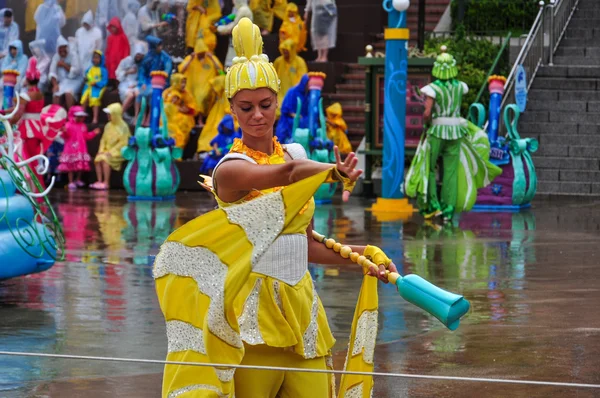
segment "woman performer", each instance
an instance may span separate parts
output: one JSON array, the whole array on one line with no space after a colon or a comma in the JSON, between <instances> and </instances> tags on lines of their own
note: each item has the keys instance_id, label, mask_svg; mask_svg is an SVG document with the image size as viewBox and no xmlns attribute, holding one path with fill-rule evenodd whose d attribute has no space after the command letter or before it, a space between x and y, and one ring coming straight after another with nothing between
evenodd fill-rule
<instances>
[{"instance_id":1,"label":"woman performer","mask_svg":"<svg viewBox=\"0 0 600 398\"><path fill-rule=\"evenodd\" d=\"M312 239L312 221L315 205L312 195L322 183L337 181L343 183L345 201L362 171L356 169L357 159L353 152L342 162L336 147L336 166L310 161L300 144L281 145L273 136L279 81L274 68L266 56L259 53L262 49L261 30L245 17L233 31L233 42L238 56L226 76L225 87L233 114L238 117L243 139L236 139L230 151L215 168L211 184L205 184L215 195L220 208L193 220L171 234L157 256L153 271L159 301L167 323L168 360L175 361L235 365L298 367L325 371L332 366L327 362L335 341L330 330L325 312L308 271L308 262L352 265L350 259L340 257ZM324 373L314 373L209 367L165 365L162 397L185 395L197 397L329 397L334 389L331 377ZM355 315L351 340L348 363L351 369L371 370L377 325L377 278L366 277L361 292L360 304ZM374 267L367 272L387 283L386 268L392 271L396 268L379 248L372 246L355 246L351 249L381 265L378 270ZM369 396L372 386L372 378L342 380L342 391L354 391L349 396ZM356 314L366 321L356 321Z\"/></svg>"}]
</instances>

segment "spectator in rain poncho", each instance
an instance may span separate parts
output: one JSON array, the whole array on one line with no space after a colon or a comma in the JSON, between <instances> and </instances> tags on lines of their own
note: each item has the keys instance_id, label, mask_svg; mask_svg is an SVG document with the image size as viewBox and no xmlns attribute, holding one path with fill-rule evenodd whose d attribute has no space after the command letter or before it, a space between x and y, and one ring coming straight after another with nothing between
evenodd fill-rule
<instances>
[{"instance_id":1,"label":"spectator in rain poncho","mask_svg":"<svg viewBox=\"0 0 600 398\"><path fill-rule=\"evenodd\" d=\"M83 71L91 66L94 51L102 49L103 43L102 33L99 28L93 25L94 18L92 11L87 11L82 18L82 26L76 31L75 36L77 43L77 47L80 65Z\"/></svg>"},{"instance_id":2,"label":"spectator in rain poncho","mask_svg":"<svg viewBox=\"0 0 600 398\"><path fill-rule=\"evenodd\" d=\"M22 42L19 40L15 40L9 44L8 55L2 59L1 69L2 73L7 70L15 70L19 72L19 76L17 78L17 82L15 86L15 95L18 95L25 77L28 64L28 57L23 52ZM3 78L0 82L0 92L3 96Z\"/></svg>"},{"instance_id":3,"label":"spectator in rain poncho","mask_svg":"<svg viewBox=\"0 0 600 398\"><path fill-rule=\"evenodd\" d=\"M52 58L46 53L45 48L46 41L43 39L40 40L35 40L29 43L29 48L32 54L32 57L36 58L37 62L37 69L40 75L38 86L43 93L47 88L49 80L48 75Z\"/></svg>"},{"instance_id":4,"label":"spectator in rain poncho","mask_svg":"<svg viewBox=\"0 0 600 398\"><path fill-rule=\"evenodd\" d=\"M85 107L89 105L93 111L93 124L98 124L99 111L104 93L108 82L108 73L105 67L105 62L103 53L99 50L96 50L93 55L92 65L86 70L85 77L86 83L84 87L81 100L81 104Z\"/></svg>"},{"instance_id":5,"label":"spectator in rain poncho","mask_svg":"<svg viewBox=\"0 0 600 398\"><path fill-rule=\"evenodd\" d=\"M274 20L274 15L281 19L284 19L285 11L287 4L287 0L250 0L249 6L253 13L254 23L260 28L263 35L270 33L272 29Z\"/></svg>"},{"instance_id":6,"label":"spectator in rain poncho","mask_svg":"<svg viewBox=\"0 0 600 398\"><path fill-rule=\"evenodd\" d=\"M329 49L336 47L337 29L338 20L335 0L307 0L304 18L305 22L308 18L309 13L312 14L311 24L311 40L312 48L318 52L318 56L315 62L327 62Z\"/></svg>"},{"instance_id":7,"label":"spectator in rain poncho","mask_svg":"<svg viewBox=\"0 0 600 398\"><path fill-rule=\"evenodd\" d=\"M64 37L60 36L57 41L57 51L52 60L49 77L50 77L53 91L53 104L59 104L61 96L65 94L66 107L69 108L74 104L77 93L78 94L83 82L83 75L76 49L76 43L71 47L68 42Z\"/></svg>"},{"instance_id":8,"label":"spectator in rain poncho","mask_svg":"<svg viewBox=\"0 0 600 398\"><path fill-rule=\"evenodd\" d=\"M281 108L281 115L276 128L276 135L279 141L283 144L291 142L293 131L292 132L294 118L295 118L297 110L297 104L299 100L302 105L299 117L299 128L307 128L308 124L308 84L309 78L308 74L305 74L297 85L288 91L283 101Z\"/></svg>"},{"instance_id":9,"label":"spectator in rain poncho","mask_svg":"<svg viewBox=\"0 0 600 398\"><path fill-rule=\"evenodd\" d=\"M140 9L140 4L138 0L128 0L127 5L127 11L122 21L122 26L123 30L129 41L131 49L131 53L133 53L136 44L138 40L139 30L140 28L137 16Z\"/></svg>"},{"instance_id":10,"label":"spectator in rain poncho","mask_svg":"<svg viewBox=\"0 0 600 398\"><path fill-rule=\"evenodd\" d=\"M149 47L148 52L141 63L138 74L138 79L139 93L138 100L140 103L145 96L148 108L150 105L150 98L152 93L151 80L151 72L156 71L163 71L168 74L167 81L169 81L173 66L170 55L163 50L163 44L161 39L151 35L146 37Z\"/></svg>"},{"instance_id":11,"label":"spectator in rain poncho","mask_svg":"<svg viewBox=\"0 0 600 398\"><path fill-rule=\"evenodd\" d=\"M198 38L202 38L207 46L209 51L214 51L216 44L216 36L210 27L221 18L221 7L218 0L190 0L187 6L188 16L186 24L186 46L189 48L194 48Z\"/></svg>"},{"instance_id":12,"label":"spectator in rain poncho","mask_svg":"<svg viewBox=\"0 0 600 398\"><path fill-rule=\"evenodd\" d=\"M157 28L165 26L168 26L168 22L161 22L160 17L159 0L149 0L145 6L141 7L138 13L138 21L140 29L139 38L142 39L149 35L153 36L158 37L158 33Z\"/></svg>"},{"instance_id":13,"label":"spectator in rain poncho","mask_svg":"<svg viewBox=\"0 0 600 398\"><path fill-rule=\"evenodd\" d=\"M116 76L119 82L118 89L121 101L123 104L123 114L125 115L130 106L132 105L139 94L138 85L138 72L147 50L143 42L137 42L131 55L122 60L116 71ZM139 112L139 103L136 101L136 116Z\"/></svg>"},{"instance_id":14,"label":"spectator in rain poncho","mask_svg":"<svg viewBox=\"0 0 600 398\"><path fill-rule=\"evenodd\" d=\"M283 104L286 93L293 87L299 83L303 75L309 72L305 60L296 54L296 47L297 43L292 39L287 39L280 43L279 48L282 55L274 61L274 66L280 81L280 89L277 95L279 108L280 109Z\"/></svg>"},{"instance_id":15,"label":"spectator in rain poncho","mask_svg":"<svg viewBox=\"0 0 600 398\"><path fill-rule=\"evenodd\" d=\"M228 24L222 25L217 27L217 32L221 35L230 35L233 29L238 23L242 18L246 17L251 20L253 19L253 15L248 5L248 0L233 0L234 8L231 13L235 14L235 20ZM225 62L225 66L229 68L232 64L232 61L236 54L233 46L231 36L229 39L229 46Z\"/></svg>"},{"instance_id":16,"label":"spectator in rain poncho","mask_svg":"<svg viewBox=\"0 0 600 398\"><path fill-rule=\"evenodd\" d=\"M119 0L98 0L96 12L96 20L95 18L96 25L100 30L103 36L103 37L107 37L106 29L108 22L112 20L113 17L122 18L122 11Z\"/></svg>"},{"instance_id":17,"label":"spectator in rain poncho","mask_svg":"<svg viewBox=\"0 0 600 398\"><path fill-rule=\"evenodd\" d=\"M0 10L0 14L3 18L3 22L0 26L0 59L4 58L8 54L8 50L9 44L14 41L19 39L19 28L18 24L14 21L12 9L7 8Z\"/></svg>"},{"instance_id":18,"label":"spectator in rain poncho","mask_svg":"<svg viewBox=\"0 0 600 398\"><path fill-rule=\"evenodd\" d=\"M194 49L194 53L186 57L184 61L179 66L179 72L185 75L187 79L187 90L193 95L197 105L197 110L203 117L207 117L210 111L211 101L211 87L210 80L218 75L223 71L223 67L217 57L210 53L205 43L202 39L198 39ZM210 142L210 138L206 143Z\"/></svg>"},{"instance_id":19,"label":"spectator in rain poncho","mask_svg":"<svg viewBox=\"0 0 600 398\"><path fill-rule=\"evenodd\" d=\"M279 30L279 39L281 43L288 39L293 40L296 45L296 52L299 53L306 50L305 46L307 37L307 33L305 24L298 12L298 6L294 3L289 3L286 8L286 13L285 18Z\"/></svg>"},{"instance_id":20,"label":"spectator in rain poncho","mask_svg":"<svg viewBox=\"0 0 600 398\"><path fill-rule=\"evenodd\" d=\"M55 54L57 50L57 41L61 33L61 29L66 23L66 19L62 9L57 3L57 0L43 0L45 2L38 7L34 15L34 19L36 23L36 40L45 39L46 43L45 49L47 54Z\"/></svg>"},{"instance_id":21,"label":"spectator in rain poncho","mask_svg":"<svg viewBox=\"0 0 600 398\"><path fill-rule=\"evenodd\" d=\"M127 37L123 31L119 18L115 17L108 23L108 29L110 33L107 39L106 54L106 66L108 73L109 79L116 79L116 70L122 60L130 55L131 48Z\"/></svg>"}]
</instances>

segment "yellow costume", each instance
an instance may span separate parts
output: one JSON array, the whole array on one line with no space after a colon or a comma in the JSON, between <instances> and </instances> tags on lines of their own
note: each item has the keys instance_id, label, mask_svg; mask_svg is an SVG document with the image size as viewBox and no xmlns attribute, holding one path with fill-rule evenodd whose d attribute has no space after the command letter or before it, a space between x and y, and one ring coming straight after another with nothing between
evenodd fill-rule
<instances>
[{"instance_id":1,"label":"yellow costume","mask_svg":"<svg viewBox=\"0 0 600 398\"><path fill-rule=\"evenodd\" d=\"M156 257L153 273L159 302L166 321L169 361L221 364L221 368L178 365L165 365L162 396L215 397L331 397L334 393L334 378L326 374L303 373L232 368L228 365L247 364L331 370L330 351L335 341L330 331L324 310L308 272L308 251L306 231L316 207L312 195L324 183L339 179L339 173L333 168L288 186L254 191L235 203L225 203L217 197L219 208L190 221L169 236ZM263 48L259 29L244 17L233 31L234 43L238 58L226 77L227 94L231 97L241 90L267 87L277 92L278 86L273 66L257 53ZM353 323L347 362L349 370L372 371L377 321L377 278L365 277ZM235 158L265 166L284 163L285 150L293 158L303 158L307 155L299 144L290 144L284 149L274 138L272 155L268 155L245 146L241 140L236 140L225 160ZM340 396L370 397L373 382L369 376L343 376Z\"/></svg>"},{"instance_id":2,"label":"yellow costume","mask_svg":"<svg viewBox=\"0 0 600 398\"><path fill-rule=\"evenodd\" d=\"M327 136L339 149L341 154L347 154L352 152L352 146L346 134L348 127L342 116L343 116L342 107L340 103L334 103L326 109Z\"/></svg>"},{"instance_id":3,"label":"yellow costume","mask_svg":"<svg viewBox=\"0 0 600 398\"><path fill-rule=\"evenodd\" d=\"M282 55L275 60L274 66L281 82L281 87L278 96L278 107L281 108L283 101L288 90L298 84L304 74L308 73L308 69L305 60L296 54L296 45L292 39L287 39L280 44L279 49ZM287 61L283 54L285 49L289 54Z\"/></svg>"},{"instance_id":4,"label":"yellow costume","mask_svg":"<svg viewBox=\"0 0 600 398\"><path fill-rule=\"evenodd\" d=\"M205 124L198 139L197 146L197 152L206 152L211 150L210 142L218 133L217 127L225 115L226 114L231 114L230 105L229 101L225 95L225 75L220 75L210 80L211 93L210 110L206 119ZM238 127L236 118L234 117L236 131Z\"/></svg>"},{"instance_id":5,"label":"yellow costume","mask_svg":"<svg viewBox=\"0 0 600 398\"><path fill-rule=\"evenodd\" d=\"M296 46L296 52L301 52L306 50L305 46L307 38L307 32L305 24L299 14L298 7L295 3L289 3L286 8L285 16L279 31L279 39L281 44L288 39L292 39Z\"/></svg>"},{"instance_id":6,"label":"yellow costume","mask_svg":"<svg viewBox=\"0 0 600 398\"><path fill-rule=\"evenodd\" d=\"M221 18L221 8L218 0L189 0L187 7L186 40L186 46L193 48L198 38L202 38L211 52L215 50L217 38L212 29L213 24ZM194 7L201 7L206 11L203 13Z\"/></svg>"},{"instance_id":7,"label":"yellow costume","mask_svg":"<svg viewBox=\"0 0 600 398\"><path fill-rule=\"evenodd\" d=\"M184 74L187 79L187 91L192 94L196 103L198 113L207 116L210 110L211 90L210 80L219 75L224 68L218 58L209 52L203 41L197 40L195 47L195 53L205 53L204 57L200 59L191 55L187 56L184 61L179 67L179 72Z\"/></svg>"},{"instance_id":8,"label":"yellow costume","mask_svg":"<svg viewBox=\"0 0 600 398\"><path fill-rule=\"evenodd\" d=\"M170 136L175 139L175 146L184 149L189 139L190 133L195 124L195 116L197 113L197 106L195 100L189 92L181 87L183 81L186 77L180 73L176 73L171 76L171 86L163 92L163 102ZM182 112L181 107L186 107L188 111Z\"/></svg>"},{"instance_id":9,"label":"yellow costume","mask_svg":"<svg viewBox=\"0 0 600 398\"><path fill-rule=\"evenodd\" d=\"M114 171L119 171L124 160L121 153L121 149L127 146L131 134L128 126L124 121L122 117L122 106L118 103L113 103L107 107L111 117L111 121L106 124L100 143L99 149L94 161L95 163L106 162Z\"/></svg>"}]
</instances>

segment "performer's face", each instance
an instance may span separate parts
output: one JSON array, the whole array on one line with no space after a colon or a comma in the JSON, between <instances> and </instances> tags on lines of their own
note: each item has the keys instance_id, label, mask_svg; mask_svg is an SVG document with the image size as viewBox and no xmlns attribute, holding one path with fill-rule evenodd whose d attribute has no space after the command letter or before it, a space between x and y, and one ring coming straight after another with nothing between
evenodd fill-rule
<instances>
[{"instance_id":1,"label":"performer's face","mask_svg":"<svg viewBox=\"0 0 600 398\"><path fill-rule=\"evenodd\" d=\"M231 102L231 108L232 112L237 118L243 133L256 138L266 137L271 140L277 106L277 97L269 88L261 88L254 90L242 90L235 95Z\"/></svg>"}]
</instances>

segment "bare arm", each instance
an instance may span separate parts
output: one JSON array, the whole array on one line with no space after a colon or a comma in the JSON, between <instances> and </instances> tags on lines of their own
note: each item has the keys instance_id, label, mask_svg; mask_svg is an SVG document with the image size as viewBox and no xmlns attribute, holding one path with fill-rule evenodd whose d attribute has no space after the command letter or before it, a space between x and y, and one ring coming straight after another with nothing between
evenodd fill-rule
<instances>
[{"instance_id":1,"label":"bare arm","mask_svg":"<svg viewBox=\"0 0 600 398\"><path fill-rule=\"evenodd\" d=\"M232 202L238 200L244 196L250 191L255 190L262 190L277 187L286 186L303 179L327 170L331 169L333 165L301 159L289 161L283 164L273 165L259 165L251 164L244 160L234 159L223 163L217 170L214 177L217 194L223 201Z\"/></svg>"},{"instance_id":2,"label":"bare arm","mask_svg":"<svg viewBox=\"0 0 600 398\"><path fill-rule=\"evenodd\" d=\"M431 120L431 116L432 108L435 102L435 99L431 97L427 96L425 104L425 109L423 114L424 120L427 124Z\"/></svg>"}]
</instances>

